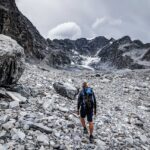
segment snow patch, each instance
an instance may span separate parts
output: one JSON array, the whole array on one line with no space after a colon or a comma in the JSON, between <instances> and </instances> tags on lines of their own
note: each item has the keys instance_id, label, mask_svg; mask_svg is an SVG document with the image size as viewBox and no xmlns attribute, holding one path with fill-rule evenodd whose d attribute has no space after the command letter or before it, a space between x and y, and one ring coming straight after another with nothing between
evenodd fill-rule
<instances>
[{"instance_id":1,"label":"snow patch","mask_svg":"<svg viewBox=\"0 0 150 150\"><path fill-rule=\"evenodd\" d=\"M126 52L122 55L125 56L130 56L131 58L132 59L133 59L135 63L142 64L140 65L150 66L150 62L146 61L143 61L141 60L146 53L148 49L134 49L128 52Z\"/></svg>"}]
</instances>

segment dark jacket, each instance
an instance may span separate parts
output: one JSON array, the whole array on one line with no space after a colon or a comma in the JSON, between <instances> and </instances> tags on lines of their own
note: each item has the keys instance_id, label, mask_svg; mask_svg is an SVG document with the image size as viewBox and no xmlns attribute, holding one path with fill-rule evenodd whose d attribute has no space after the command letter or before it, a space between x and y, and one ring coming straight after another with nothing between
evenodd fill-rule
<instances>
[{"instance_id":1,"label":"dark jacket","mask_svg":"<svg viewBox=\"0 0 150 150\"><path fill-rule=\"evenodd\" d=\"M78 112L80 109L82 110L85 109L83 103L84 105L84 89L85 91L84 87L80 93L79 93L77 107ZM93 102L92 105L93 105L92 109L94 109L95 113L96 113L96 98L94 93L92 89ZM93 110L92 110L92 111L93 111Z\"/></svg>"}]
</instances>

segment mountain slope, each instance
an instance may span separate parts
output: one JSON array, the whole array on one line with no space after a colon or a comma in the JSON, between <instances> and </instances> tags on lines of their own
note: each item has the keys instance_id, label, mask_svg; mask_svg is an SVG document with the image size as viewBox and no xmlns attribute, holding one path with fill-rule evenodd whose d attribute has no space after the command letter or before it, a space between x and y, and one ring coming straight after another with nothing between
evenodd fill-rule
<instances>
[{"instance_id":1,"label":"mountain slope","mask_svg":"<svg viewBox=\"0 0 150 150\"><path fill-rule=\"evenodd\" d=\"M132 41L130 37L129 36L125 36L117 40L113 39L108 40L104 37L101 36L91 40L88 40L84 38L78 39L73 41L68 39L62 40L56 40L50 41L52 40L47 39L49 46L53 49L59 49L64 51L62 52L67 54L65 55L70 57L70 61L67 62L71 62L73 63L68 63L68 65L76 66L76 68L81 68L93 70L94 69L103 69L101 68L108 69L112 68L121 69L125 68L134 69L140 69L149 68L150 66L149 57L150 59L150 44L144 44L139 40Z\"/></svg>"},{"instance_id":2,"label":"mountain slope","mask_svg":"<svg viewBox=\"0 0 150 150\"><path fill-rule=\"evenodd\" d=\"M33 60L30 58L38 58L39 62L42 58L42 64L44 63L52 67L70 69L70 68L87 69L89 70L102 69L102 68L107 69L113 68L120 69L126 68L135 69L139 69L150 68L150 44L144 44L139 40L131 41L130 37L126 36L118 40L113 39L108 39L102 36L97 37L91 40L83 38L75 40L71 40L67 39L63 40L51 40L49 39L45 40L40 34L34 26L18 9L15 3L15 0L0 0L0 33L7 35L11 37L17 41L25 50L26 60Z\"/></svg>"},{"instance_id":3,"label":"mountain slope","mask_svg":"<svg viewBox=\"0 0 150 150\"><path fill-rule=\"evenodd\" d=\"M133 41L127 36L126 36L122 38L113 42L112 44L105 47L100 51L98 55L101 59L101 62L109 62L111 66L114 66L118 68L119 69L125 68L136 69L142 69L150 67L150 62L145 58L149 55L147 54L148 52L150 47L145 44L144 44L140 41Z\"/></svg>"},{"instance_id":4,"label":"mountain slope","mask_svg":"<svg viewBox=\"0 0 150 150\"><path fill-rule=\"evenodd\" d=\"M25 50L25 53L27 57L33 57L42 58L44 57L47 46L47 42L46 41L40 34L30 21L19 11L15 3L15 0L0 0L0 33L11 37L17 41Z\"/></svg>"}]
</instances>

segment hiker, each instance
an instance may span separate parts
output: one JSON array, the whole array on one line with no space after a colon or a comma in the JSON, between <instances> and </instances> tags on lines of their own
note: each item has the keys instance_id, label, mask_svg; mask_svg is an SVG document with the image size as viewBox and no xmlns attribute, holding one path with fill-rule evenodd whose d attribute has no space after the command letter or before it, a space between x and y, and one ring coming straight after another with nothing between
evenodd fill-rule
<instances>
[{"instance_id":1,"label":"hiker","mask_svg":"<svg viewBox=\"0 0 150 150\"><path fill-rule=\"evenodd\" d=\"M89 130L90 134L89 139L91 143L93 140L93 134L92 136L93 130L93 112L95 116L96 114L96 100L95 95L92 89L93 88L88 87L87 81L86 83L85 81L82 85L82 89L78 97L77 112L78 116L79 114L80 116L81 123L84 129L83 128L83 133L86 134L88 134L88 132L85 122L85 117L87 117L87 120L89 124Z\"/></svg>"}]
</instances>

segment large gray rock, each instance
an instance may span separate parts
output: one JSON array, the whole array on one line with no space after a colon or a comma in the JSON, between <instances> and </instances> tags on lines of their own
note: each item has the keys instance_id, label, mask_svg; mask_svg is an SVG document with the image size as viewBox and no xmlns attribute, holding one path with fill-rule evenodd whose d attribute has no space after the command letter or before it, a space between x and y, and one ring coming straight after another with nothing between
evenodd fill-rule
<instances>
[{"instance_id":1,"label":"large gray rock","mask_svg":"<svg viewBox=\"0 0 150 150\"><path fill-rule=\"evenodd\" d=\"M24 141L25 137L26 136L24 132L23 132L19 129L15 129L15 128L11 130L11 135L13 140L19 140L19 139L23 141Z\"/></svg>"},{"instance_id":2,"label":"large gray rock","mask_svg":"<svg viewBox=\"0 0 150 150\"><path fill-rule=\"evenodd\" d=\"M41 131L42 132L46 132L44 133L51 134L52 133L52 129L47 127L48 126L45 126L41 123L35 123L30 121L20 120L20 123L24 126L29 126L29 128L30 128Z\"/></svg>"},{"instance_id":3,"label":"large gray rock","mask_svg":"<svg viewBox=\"0 0 150 150\"><path fill-rule=\"evenodd\" d=\"M22 74L25 68L24 61L24 52L23 48L19 45L18 45L16 41L15 41L9 37L2 35L0 35L0 86L5 86L9 85L14 84L18 81Z\"/></svg>"},{"instance_id":4,"label":"large gray rock","mask_svg":"<svg viewBox=\"0 0 150 150\"><path fill-rule=\"evenodd\" d=\"M0 116L0 125L3 124L9 120L11 118L7 115L3 115L5 116Z\"/></svg>"},{"instance_id":5,"label":"large gray rock","mask_svg":"<svg viewBox=\"0 0 150 150\"><path fill-rule=\"evenodd\" d=\"M43 143L45 145L49 145L49 139L47 135L41 133L41 134L37 136L37 141Z\"/></svg>"},{"instance_id":6,"label":"large gray rock","mask_svg":"<svg viewBox=\"0 0 150 150\"><path fill-rule=\"evenodd\" d=\"M63 83L57 82L53 84L53 86L56 91L56 92L65 97L68 97L70 99L75 99L75 98L78 93L78 89L72 85L68 83Z\"/></svg>"}]
</instances>

